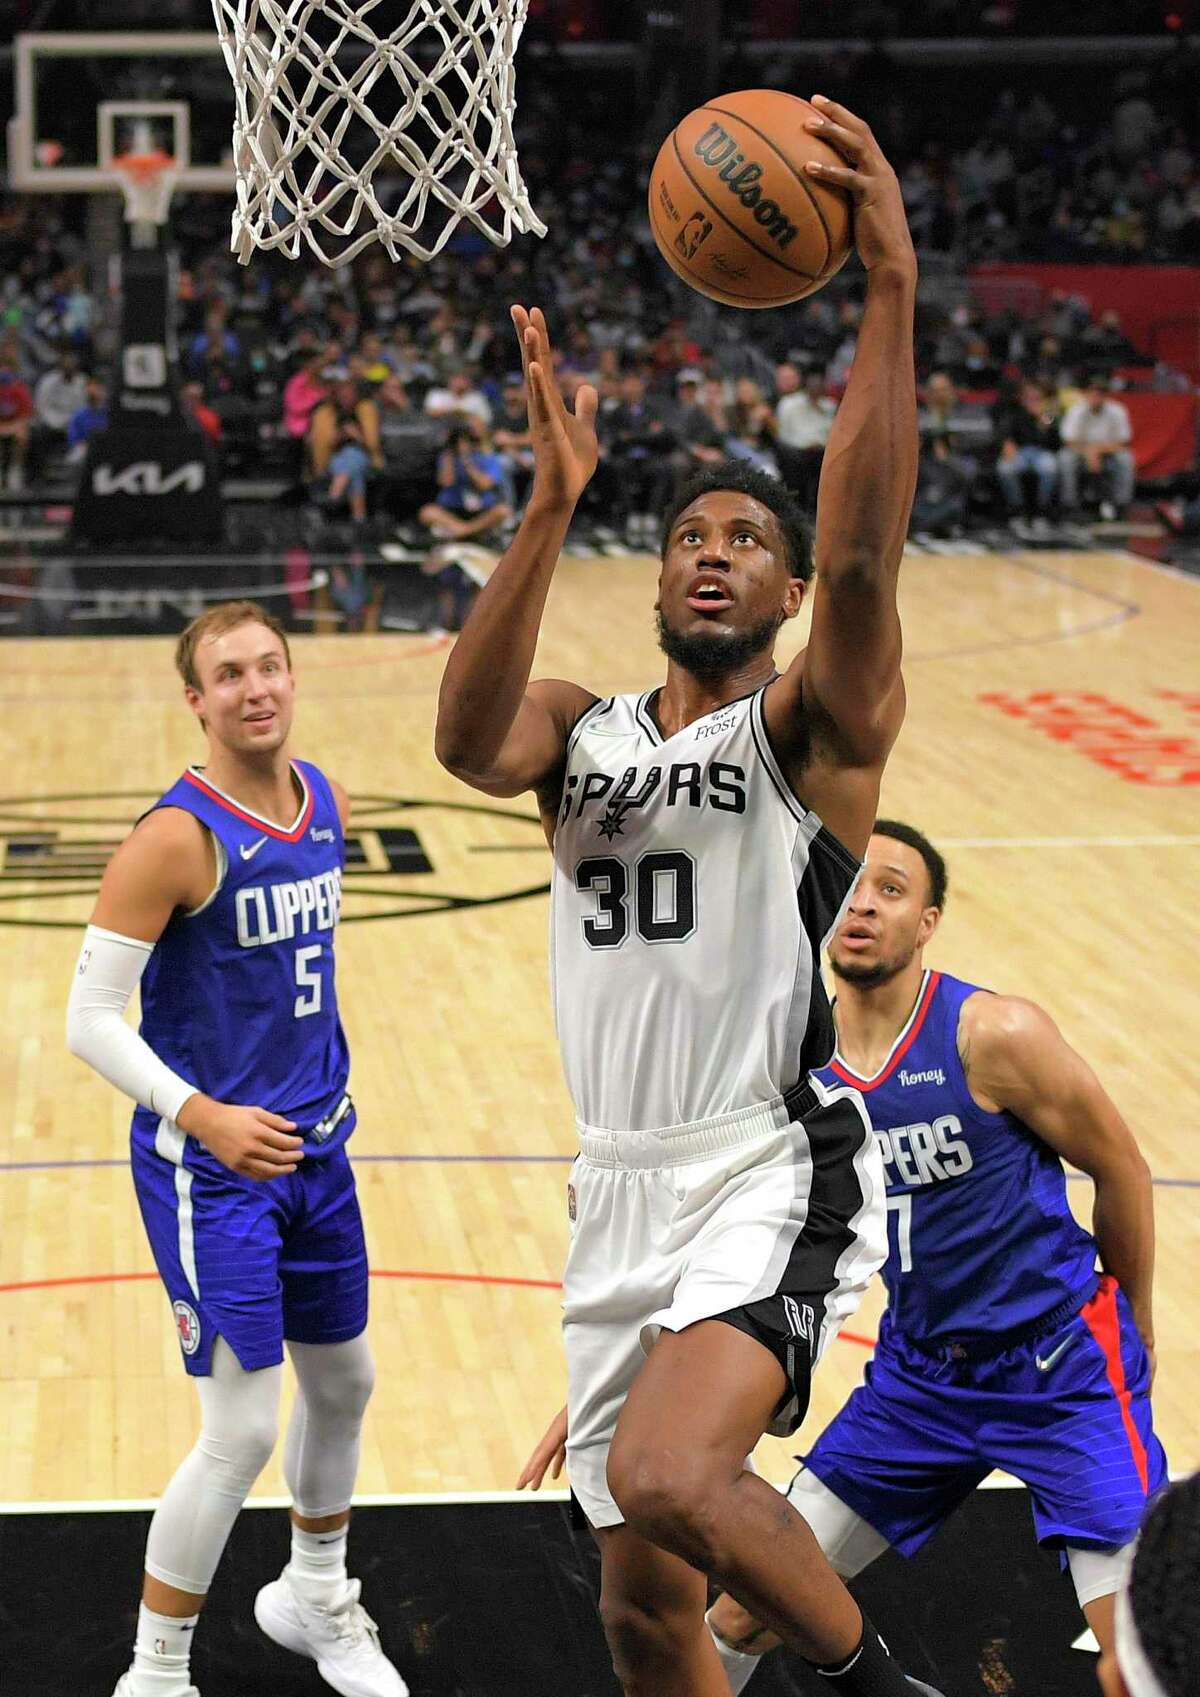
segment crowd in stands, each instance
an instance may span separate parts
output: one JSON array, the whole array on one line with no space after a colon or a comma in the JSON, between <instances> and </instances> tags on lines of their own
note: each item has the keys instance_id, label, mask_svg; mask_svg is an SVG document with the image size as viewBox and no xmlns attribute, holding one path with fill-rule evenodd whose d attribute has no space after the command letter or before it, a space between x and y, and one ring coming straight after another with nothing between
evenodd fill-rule
<instances>
[{"instance_id":1,"label":"crowd in stands","mask_svg":"<svg viewBox=\"0 0 1200 1697\"><path fill-rule=\"evenodd\" d=\"M217 197L178 200L171 229L181 251L180 358L185 408L219 446L227 476L273 478L353 530L408 528L446 543L501 537L522 505L532 466L509 302L542 303L552 326L564 390L597 384L602 461L582 518L599 536L647 546L668 491L692 466L740 457L788 479L811 505L833 414L854 355L862 292L849 273L797 308L765 315L717 310L676 283L652 246L641 209L643 163L635 147L599 163L583 151L538 149L549 115L532 91L521 161L551 234L496 252L468 229L431 265L395 264L375 249L341 271L261 257L242 269L226 251L227 206ZM950 534L980 510L1032 525L1081 506L1117 515L1134 494L1129 419L1111 381L1123 368L1144 362L1111 312L1092 319L1082 301L1056 295L1037 317L985 316L962 286L949 307L923 300L916 324L923 448L915 527ZM976 227L996 233L1028 194L1028 158L1038 157L1073 209L1057 227L1096 232L1082 217L1094 194L1114 218L1134 179L1154 185L1154 197L1135 196L1153 247L1167 230L1181 253L1200 240L1200 162L1171 120L1130 87L1099 138L1068 148L1048 102L1004 99L962 156L897 153L918 246L936 250ZM83 241L52 202L17 196L0 205L0 466L12 486L77 460L106 415L99 303L87 289ZM1041 210L1042 229L1056 227L1054 208Z\"/></svg>"}]
</instances>

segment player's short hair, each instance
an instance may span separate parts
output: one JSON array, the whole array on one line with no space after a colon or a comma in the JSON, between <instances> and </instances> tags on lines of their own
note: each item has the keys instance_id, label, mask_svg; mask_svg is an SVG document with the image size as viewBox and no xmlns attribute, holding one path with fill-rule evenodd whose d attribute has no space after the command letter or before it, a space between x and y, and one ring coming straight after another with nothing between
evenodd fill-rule
<instances>
[{"instance_id":1,"label":"player's short hair","mask_svg":"<svg viewBox=\"0 0 1200 1697\"><path fill-rule=\"evenodd\" d=\"M287 635L279 620L258 603L246 599L218 604L208 609L192 621L179 636L175 652L175 666L186 686L198 691L202 688L195 661L197 649L202 641L228 632L245 623L256 622L271 630L280 640L289 670L291 665Z\"/></svg>"},{"instance_id":2,"label":"player's short hair","mask_svg":"<svg viewBox=\"0 0 1200 1697\"><path fill-rule=\"evenodd\" d=\"M787 545L789 574L806 582L813 576L813 540L812 527L801 505L783 482L743 461L731 461L722 465L705 468L693 475L681 488L665 512L662 523L663 549L681 514L696 500L708 493L730 491L747 495L768 509L777 520Z\"/></svg>"},{"instance_id":3,"label":"player's short hair","mask_svg":"<svg viewBox=\"0 0 1200 1697\"><path fill-rule=\"evenodd\" d=\"M1132 1565L1129 1601L1143 1650L1167 1697L1190 1697L1200 1689L1200 1553L1200 1473L1172 1485L1157 1501L1143 1526Z\"/></svg>"},{"instance_id":4,"label":"player's short hair","mask_svg":"<svg viewBox=\"0 0 1200 1697\"><path fill-rule=\"evenodd\" d=\"M922 858L928 874L930 892L928 905L934 906L940 911L944 910L948 889L948 874L945 860L925 835L915 828L902 822L883 818L875 820L873 834L886 836L901 842L915 850Z\"/></svg>"}]
</instances>

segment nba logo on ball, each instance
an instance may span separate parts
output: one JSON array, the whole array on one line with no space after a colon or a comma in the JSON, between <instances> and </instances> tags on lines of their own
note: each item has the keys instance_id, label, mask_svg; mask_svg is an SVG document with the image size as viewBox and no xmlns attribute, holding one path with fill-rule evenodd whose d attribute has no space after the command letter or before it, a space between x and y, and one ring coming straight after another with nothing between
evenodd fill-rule
<instances>
[{"instance_id":1,"label":"nba logo on ball","mask_svg":"<svg viewBox=\"0 0 1200 1697\"><path fill-rule=\"evenodd\" d=\"M185 1356L191 1357L200 1345L200 1322L195 1310L184 1301L179 1300L173 1303L173 1311L175 1316L181 1348Z\"/></svg>"}]
</instances>

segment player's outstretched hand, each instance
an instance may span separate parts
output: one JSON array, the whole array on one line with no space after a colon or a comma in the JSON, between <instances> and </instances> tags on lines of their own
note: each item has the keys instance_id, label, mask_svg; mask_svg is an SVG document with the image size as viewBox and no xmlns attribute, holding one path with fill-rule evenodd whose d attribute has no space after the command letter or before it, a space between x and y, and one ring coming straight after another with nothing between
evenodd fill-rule
<instances>
[{"instance_id":1,"label":"player's outstretched hand","mask_svg":"<svg viewBox=\"0 0 1200 1697\"><path fill-rule=\"evenodd\" d=\"M295 1123L259 1107L222 1104L202 1095L189 1098L180 1112L179 1126L197 1138L222 1164L239 1175L259 1181L267 1181L293 1171L304 1157L301 1137L294 1135Z\"/></svg>"},{"instance_id":2,"label":"player's outstretched hand","mask_svg":"<svg viewBox=\"0 0 1200 1697\"><path fill-rule=\"evenodd\" d=\"M916 260L898 179L869 126L847 108L821 95L812 95L811 102L820 112L806 120L805 127L837 150L848 163L844 166L808 161L805 169L818 180L846 189L853 199L855 244L867 271L889 266L916 272Z\"/></svg>"},{"instance_id":3,"label":"player's outstretched hand","mask_svg":"<svg viewBox=\"0 0 1200 1697\"><path fill-rule=\"evenodd\" d=\"M535 1491L539 1489L544 1480L548 1466L552 1480L557 1480L561 1475L566 1456L567 1426L567 1410L565 1405L553 1419L529 1458L517 1481L517 1490L528 1487Z\"/></svg>"},{"instance_id":4,"label":"player's outstretched hand","mask_svg":"<svg viewBox=\"0 0 1200 1697\"><path fill-rule=\"evenodd\" d=\"M568 411L557 381L546 322L542 310L514 305L510 312L519 339L526 392L531 441L535 464L531 504L541 500L557 507L574 506L596 470L599 452L595 423L599 397L594 386L583 383L576 394L574 412Z\"/></svg>"}]
</instances>

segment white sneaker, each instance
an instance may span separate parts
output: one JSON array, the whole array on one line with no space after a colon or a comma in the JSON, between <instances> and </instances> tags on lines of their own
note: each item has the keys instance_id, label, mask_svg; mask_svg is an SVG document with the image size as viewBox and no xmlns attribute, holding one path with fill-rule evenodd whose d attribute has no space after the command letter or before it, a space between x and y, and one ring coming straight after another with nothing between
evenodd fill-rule
<instances>
[{"instance_id":1,"label":"white sneaker","mask_svg":"<svg viewBox=\"0 0 1200 1697\"><path fill-rule=\"evenodd\" d=\"M377 1625L359 1603L360 1581L349 1581L341 1598L332 1608L322 1608L307 1603L297 1593L284 1575L260 1589L253 1608L257 1622L268 1637L287 1649L315 1660L319 1674L342 1697L409 1697L408 1687L381 1649Z\"/></svg>"},{"instance_id":2,"label":"white sneaker","mask_svg":"<svg viewBox=\"0 0 1200 1697\"><path fill-rule=\"evenodd\" d=\"M119 1681L113 1693L113 1697L134 1697L133 1670L129 1669ZM201 1697L195 1686L182 1687L175 1697Z\"/></svg>"}]
</instances>

